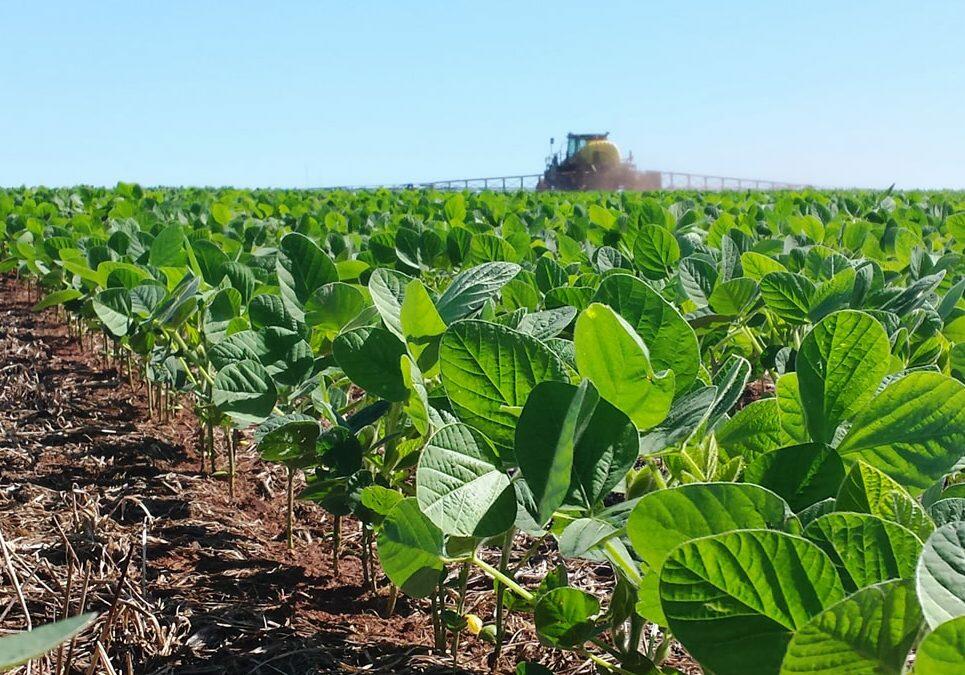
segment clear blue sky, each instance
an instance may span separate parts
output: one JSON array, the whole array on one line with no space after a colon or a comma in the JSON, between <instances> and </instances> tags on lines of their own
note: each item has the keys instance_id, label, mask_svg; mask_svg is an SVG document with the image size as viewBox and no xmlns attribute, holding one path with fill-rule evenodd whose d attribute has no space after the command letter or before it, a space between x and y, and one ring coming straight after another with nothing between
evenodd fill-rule
<instances>
[{"instance_id":1,"label":"clear blue sky","mask_svg":"<svg viewBox=\"0 0 965 675\"><path fill-rule=\"evenodd\" d=\"M609 130L622 150L633 150L638 166L839 186L965 187L965 1L767 0L592 2L425 2L409 1L271 2L4 1L0 19L0 185L138 182L173 185L298 186L415 181L542 171L549 138L573 131Z\"/></svg>"}]
</instances>

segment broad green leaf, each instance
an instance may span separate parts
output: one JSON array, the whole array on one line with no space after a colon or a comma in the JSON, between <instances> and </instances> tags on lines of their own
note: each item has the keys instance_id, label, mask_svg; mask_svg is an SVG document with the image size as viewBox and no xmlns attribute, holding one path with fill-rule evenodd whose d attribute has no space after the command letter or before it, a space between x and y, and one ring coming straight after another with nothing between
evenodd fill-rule
<instances>
[{"instance_id":1,"label":"broad green leaf","mask_svg":"<svg viewBox=\"0 0 965 675\"><path fill-rule=\"evenodd\" d=\"M127 335L130 327L133 310L129 291L124 288L110 288L99 293L93 298L92 305L97 317L112 334L119 337Z\"/></svg>"},{"instance_id":2,"label":"broad green leaf","mask_svg":"<svg viewBox=\"0 0 965 675\"><path fill-rule=\"evenodd\" d=\"M675 547L691 540L736 530L765 529L784 529L788 514L787 504L776 494L756 485L735 483L692 483L645 494L635 505L627 523L627 534L634 549L649 568L658 574L666 558Z\"/></svg>"},{"instance_id":3,"label":"broad green leaf","mask_svg":"<svg viewBox=\"0 0 965 675\"><path fill-rule=\"evenodd\" d=\"M297 320L304 320L304 305L316 290L326 284L338 281L338 273L333 261L322 251L314 241L299 233L291 233L284 236L280 243L280 255L276 262L276 271L282 298Z\"/></svg>"},{"instance_id":4,"label":"broad green leaf","mask_svg":"<svg viewBox=\"0 0 965 675\"><path fill-rule=\"evenodd\" d=\"M778 380L776 390L776 400L779 413L779 422L784 434L793 442L806 443L811 440L806 425L804 407L801 397L798 374L794 372L783 374Z\"/></svg>"},{"instance_id":5,"label":"broad green leaf","mask_svg":"<svg viewBox=\"0 0 965 675\"><path fill-rule=\"evenodd\" d=\"M401 309L405 293L405 287L412 279L403 273L384 268L378 268L372 274L368 283L368 288L374 304L387 328L401 340L405 340L401 322Z\"/></svg>"},{"instance_id":6,"label":"broad green leaf","mask_svg":"<svg viewBox=\"0 0 965 675\"><path fill-rule=\"evenodd\" d=\"M407 355L401 356L400 368L404 384L408 392L403 408L409 419L420 434L424 435L428 433L430 428L428 394L422 373L416 363Z\"/></svg>"},{"instance_id":7,"label":"broad green leaf","mask_svg":"<svg viewBox=\"0 0 965 675\"><path fill-rule=\"evenodd\" d=\"M243 360L227 365L218 371L212 386L212 401L222 412L243 423L260 423L270 415L277 399L276 388L269 374L257 360Z\"/></svg>"},{"instance_id":8,"label":"broad green leaf","mask_svg":"<svg viewBox=\"0 0 965 675\"><path fill-rule=\"evenodd\" d=\"M558 543L560 555L566 558L580 558L592 556L592 551L603 542L617 533L617 529L610 523L594 518L580 518L569 523L559 536Z\"/></svg>"},{"instance_id":9,"label":"broad green leaf","mask_svg":"<svg viewBox=\"0 0 965 675\"><path fill-rule=\"evenodd\" d=\"M313 457L320 430L318 422L309 416L297 413L283 416L271 418L257 428L255 436L257 448L265 461L296 463Z\"/></svg>"},{"instance_id":10,"label":"broad green leaf","mask_svg":"<svg viewBox=\"0 0 965 675\"><path fill-rule=\"evenodd\" d=\"M936 529L926 541L918 563L916 578L917 593L927 624L933 629L945 622L965 615L965 520L946 524Z\"/></svg>"},{"instance_id":11,"label":"broad green leaf","mask_svg":"<svg viewBox=\"0 0 965 675\"><path fill-rule=\"evenodd\" d=\"M489 537L506 531L513 525L516 515L515 493L505 472L501 471L499 459L493 446L479 431L460 423L445 426L432 435L422 452L416 473L416 495L420 509L444 534L463 537Z\"/></svg>"},{"instance_id":12,"label":"broad green leaf","mask_svg":"<svg viewBox=\"0 0 965 675\"><path fill-rule=\"evenodd\" d=\"M379 485L371 485L364 488L360 494L360 501L363 506L373 512L383 517L387 515L391 510L395 506L405 498L399 491L390 489Z\"/></svg>"},{"instance_id":13,"label":"broad green leaf","mask_svg":"<svg viewBox=\"0 0 965 675\"><path fill-rule=\"evenodd\" d=\"M922 621L922 614L917 602L912 582L905 580L892 580L864 588L820 613L795 633L790 642L780 670L781 675L800 673L827 675L891 674L900 675L903 671L908 652L918 635Z\"/></svg>"},{"instance_id":14,"label":"broad green leaf","mask_svg":"<svg viewBox=\"0 0 965 675\"><path fill-rule=\"evenodd\" d=\"M708 414L708 426L713 427L737 402L744 393L745 387L751 372L751 364L745 359L738 355L730 355L714 375L712 382L716 389L715 399Z\"/></svg>"},{"instance_id":15,"label":"broad green leaf","mask_svg":"<svg viewBox=\"0 0 965 675\"><path fill-rule=\"evenodd\" d=\"M370 394L392 401L403 402L408 395L400 367L400 359L406 353L405 345L387 330L375 327L362 327L341 334L333 341L333 354L338 365L353 382Z\"/></svg>"},{"instance_id":16,"label":"broad green leaf","mask_svg":"<svg viewBox=\"0 0 965 675\"><path fill-rule=\"evenodd\" d=\"M83 297L82 293L74 289L63 289L57 291L51 292L33 306L32 311L37 312L50 307L60 305L79 298Z\"/></svg>"},{"instance_id":17,"label":"broad green leaf","mask_svg":"<svg viewBox=\"0 0 965 675\"><path fill-rule=\"evenodd\" d=\"M965 521L965 498L959 497L949 497L940 499L928 507L928 513L938 527L952 522L961 521Z\"/></svg>"},{"instance_id":18,"label":"broad green leaf","mask_svg":"<svg viewBox=\"0 0 965 675\"><path fill-rule=\"evenodd\" d=\"M439 337L445 332L447 327L440 316L430 296L420 280L412 280L406 287L400 311L400 324L410 351L424 369L431 367L437 359Z\"/></svg>"},{"instance_id":19,"label":"broad green leaf","mask_svg":"<svg viewBox=\"0 0 965 675\"><path fill-rule=\"evenodd\" d=\"M436 308L443 321L449 325L479 309L485 301L495 295L500 288L519 273L521 267L514 263L500 261L485 263L462 272L455 276L436 304Z\"/></svg>"},{"instance_id":20,"label":"broad green leaf","mask_svg":"<svg viewBox=\"0 0 965 675\"><path fill-rule=\"evenodd\" d=\"M567 500L590 509L604 498L626 474L638 456L639 442L636 430L627 416L602 399L589 382L585 381L578 387L562 382L545 382L536 386L529 396L516 428L515 457L537 507L538 518L542 524Z\"/></svg>"},{"instance_id":21,"label":"broad green leaf","mask_svg":"<svg viewBox=\"0 0 965 675\"><path fill-rule=\"evenodd\" d=\"M758 284L753 280L746 277L738 277L717 284L708 299L708 303L713 310L719 314L730 316L740 315L750 308L758 298Z\"/></svg>"},{"instance_id":22,"label":"broad green leaf","mask_svg":"<svg viewBox=\"0 0 965 675\"><path fill-rule=\"evenodd\" d=\"M517 418L530 392L537 383L546 380L566 381L566 368L556 355L540 341L504 326L477 320L467 320L452 324L443 336L440 348L442 380L454 411L461 420L481 431L494 443L504 459L510 456L514 443Z\"/></svg>"},{"instance_id":23,"label":"broad green leaf","mask_svg":"<svg viewBox=\"0 0 965 675\"><path fill-rule=\"evenodd\" d=\"M667 277L673 266L680 258L680 249L678 243L672 233L665 228L655 225L644 225L640 230L634 242L634 263L647 278L658 280Z\"/></svg>"},{"instance_id":24,"label":"broad green leaf","mask_svg":"<svg viewBox=\"0 0 965 675\"><path fill-rule=\"evenodd\" d=\"M653 368L658 371L672 370L675 378L675 390L678 394L688 388L695 380L700 363L700 352L694 331L673 305L647 284L631 275L615 274L603 279L593 300L610 306L634 328L647 346Z\"/></svg>"},{"instance_id":25,"label":"broad green leaf","mask_svg":"<svg viewBox=\"0 0 965 675\"><path fill-rule=\"evenodd\" d=\"M920 539L925 540L935 527L923 508L901 485L889 477L885 473L862 461L853 465L842 483L836 498L836 510L869 513L902 525L914 532Z\"/></svg>"},{"instance_id":26,"label":"broad green leaf","mask_svg":"<svg viewBox=\"0 0 965 675\"><path fill-rule=\"evenodd\" d=\"M745 276L759 282L767 274L773 272L786 272L787 270L783 264L771 257L752 251L741 253L741 265L744 272Z\"/></svg>"},{"instance_id":27,"label":"broad green leaf","mask_svg":"<svg viewBox=\"0 0 965 675\"><path fill-rule=\"evenodd\" d=\"M761 530L740 530L690 541L673 550L663 565L660 577L660 594L664 611L673 634L704 667L719 675L778 672L791 637L814 617L845 596L832 562L816 545L804 539L780 532Z\"/></svg>"},{"instance_id":28,"label":"broad green leaf","mask_svg":"<svg viewBox=\"0 0 965 675\"><path fill-rule=\"evenodd\" d=\"M305 303L305 322L316 329L327 339L332 340L339 333L341 329L360 313L366 307L366 300L364 295L358 287L341 282L325 283L314 291Z\"/></svg>"},{"instance_id":29,"label":"broad green leaf","mask_svg":"<svg viewBox=\"0 0 965 675\"><path fill-rule=\"evenodd\" d=\"M0 637L0 671L6 671L31 660L42 656L81 631L93 621L97 614L89 613L76 616L60 621L37 627L30 631L16 633Z\"/></svg>"},{"instance_id":30,"label":"broad green leaf","mask_svg":"<svg viewBox=\"0 0 965 675\"><path fill-rule=\"evenodd\" d=\"M863 460L883 471L910 490L920 491L942 477L961 458L965 444L965 384L936 372L913 372L890 384L857 413L847 434L837 448L846 461Z\"/></svg>"},{"instance_id":31,"label":"broad green leaf","mask_svg":"<svg viewBox=\"0 0 965 675\"><path fill-rule=\"evenodd\" d=\"M225 338L229 327L232 321L240 316L242 301L240 292L233 288L227 287L217 292L207 305L207 309L204 315L203 329L206 339L213 344L219 342Z\"/></svg>"},{"instance_id":32,"label":"broad green leaf","mask_svg":"<svg viewBox=\"0 0 965 675\"><path fill-rule=\"evenodd\" d=\"M391 509L386 516L377 541L378 552L382 567L389 579L406 594L416 598L427 597L434 592L444 566L442 558L444 551L443 534L420 510L415 497L402 500Z\"/></svg>"},{"instance_id":33,"label":"broad green leaf","mask_svg":"<svg viewBox=\"0 0 965 675\"><path fill-rule=\"evenodd\" d=\"M627 414L641 432L655 426L668 415L674 394L674 376L671 371L655 372L650 362L648 349L633 327L610 307L594 302L577 319L574 335L577 367L581 376L593 382L602 397Z\"/></svg>"},{"instance_id":34,"label":"broad green leaf","mask_svg":"<svg viewBox=\"0 0 965 675\"><path fill-rule=\"evenodd\" d=\"M517 330L541 340L546 340L555 337L565 329L577 315L576 308L568 306L526 314L519 322Z\"/></svg>"},{"instance_id":35,"label":"broad green leaf","mask_svg":"<svg viewBox=\"0 0 965 675\"><path fill-rule=\"evenodd\" d=\"M550 647L565 648L579 647L595 633L594 619L600 612L600 605L598 599L586 592L572 587L560 587L543 594L537 601L534 612L534 621L537 635L541 643Z\"/></svg>"},{"instance_id":36,"label":"broad green leaf","mask_svg":"<svg viewBox=\"0 0 965 675\"><path fill-rule=\"evenodd\" d=\"M782 448L759 455L748 464L744 473L744 480L768 488L785 499L793 511L797 512L815 503L836 495L845 475L845 469L839 455L832 449L821 444L804 444Z\"/></svg>"},{"instance_id":37,"label":"broad green leaf","mask_svg":"<svg viewBox=\"0 0 965 675\"><path fill-rule=\"evenodd\" d=\"M760 280L760 292L767 307L785 321L794 324L804 324L808 322L811 300L815 292L815 285L803 275L784 271L766 273Z\"/></svg>"},{"instance_id":38,"label":"broad green leaf","mask_svg":"<svg viewBox=\"0 0 965 675\"><path fill-rule=\"evenodd\" d=\"M906 579L913 578L918 557L921 550L921 542L913 532L898 524L870 514L846 512L832 512L816 519L806 527L804 534L826 552L838 568L845 587L853 591L868 585L892 579Z\"/></svg>"},{"instance_id":39,"label":"broad green leaf","mask_svg":"<svg viewBox=\"0 0 965 675\"><path fill-rule=\"evenodd\" d=\"M778 407L778 398L769 398L755 401L739 411L733 417L717 427L715 434L718 444L729 457L743 456L749 462L760 455L788 445L794 441L782 427Z\"/></svg>"},{"instance_id":40,"label":"broad green leaf","mask_svg":"<svg viewBox=\"0 0 965 675\"><path fill-rule=\"evenodd\" d=\"M803 341L795 363L807 428L813 441L830 443L839 424L850 418L871 400L876 388L888 371L890 352L888 337L882 325L867 313L845 310L827 316L815 326Z\"/></svg>"},{"instance_id":41,"label":"broad green leaf","mask_svg":"<svg viewBox=\"0 0 965 675\"><path fill-rule=\"evenodd\" d=\"M181 226L175 224L165 228L156 236L150 247L149 262L153 267L181 267L186 265L187 259L185 252L187 244Z\"/></svg>"},{"instance_id":42,"label":"broad green leaf","mask_svg":"<svg viewBox=\"0 0 965 675\"><path fill-rule=\"evenodd\" d=\"M915 675L960 675L965 669L965 615L939 625L923 639L917 649L914 671ZM965 222L963 222L963 232L962 241L965 241Z\"/></svg>"}]
</instances>

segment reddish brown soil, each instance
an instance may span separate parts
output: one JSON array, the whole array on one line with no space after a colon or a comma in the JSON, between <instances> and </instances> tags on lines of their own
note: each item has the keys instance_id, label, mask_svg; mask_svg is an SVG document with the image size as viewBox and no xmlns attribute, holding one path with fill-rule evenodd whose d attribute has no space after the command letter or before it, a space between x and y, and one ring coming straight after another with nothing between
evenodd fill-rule
<instances>
[{"instance_id":1,"label":"reddish brown soil","mask_svg":"<svg viewBox=\"0 0 965 675\"><path fill-rule=\"evenodd\" d=\"M66 597L72 614L77 613L86 584L85 609L102 613L97 625L77 639L75 646L34 665L34 672L52 672L58 658L78 672L87 671L112 600L119 598L116 614L103 640L104 653L117 673L488 673L491 646L469 635L463 640L456 670L451 655L433 652L428 603L400 598L393 616L386 619L387 581L382 577L378 593L363 590L358 523L345 522L339 575L334 574L331 559L332 519L314 504L298 503L295 550L287 550L284 531L285 477L280 467L263 464L249 448L242 448L234 498L230 498L226 479L201 474L197 450L197 424L190 410L182 410L165 423L150 419L141 383L132 392L126 377L104 363L89 336L81 343L52 309L33 315L27 290L10 278L0 278L0 531L34 626L62 617ZM513 613L508 621L510 639L496 668L510 673L517 661L540 660L559 673L592 672L589 665L569 655L540 648L528 626L531 618ZM0 630L23 630L25 611L4 566L0 564ZM487 621L492 614L491 585L483 576L472 576L467 604ZM519 578L534 584L558 561L549 550L535 556ZM610 584L607 568L594 566L581 572L579 584L588 587ZM131 553L126 583L117 592L123 561Z\"/></svg>"}]
</instances>

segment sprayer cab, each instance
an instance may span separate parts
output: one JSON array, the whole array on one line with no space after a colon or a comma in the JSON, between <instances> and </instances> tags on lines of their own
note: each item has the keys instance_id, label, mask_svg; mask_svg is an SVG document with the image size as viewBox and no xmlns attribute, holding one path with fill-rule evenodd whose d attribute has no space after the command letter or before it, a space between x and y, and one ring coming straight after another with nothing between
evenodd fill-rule
<instances>
[{"instance_id":1,"label":"sprayer cab","mask_svg":"<svg viewBox=\"0 0 965 675\"><path fill-rule=\"evenodd\" d=\"M640 178L631 159L622 160L617 146L608 139L609 132L599 133L567 134L565 151L553 152L551 139L551 151L544 174L536 188L543 190L604 190L635 189L639 187Z\"/></svg>"}]
</instances>

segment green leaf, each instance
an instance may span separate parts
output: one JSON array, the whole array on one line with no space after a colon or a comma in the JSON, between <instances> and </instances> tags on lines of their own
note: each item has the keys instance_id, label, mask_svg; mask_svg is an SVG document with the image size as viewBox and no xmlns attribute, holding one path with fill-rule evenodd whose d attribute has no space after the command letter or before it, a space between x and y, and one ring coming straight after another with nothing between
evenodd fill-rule
<instances>
[{"instance_id":1,"label":"green leaf","mask_svg":"<svg viewBox=\"0 0 965 675\"><path fill-rule=\"evenodd\" d=\"M420 510L415 497L402 500L391 509L386 516L377 540L377 547L382 567L389 579L406 594L416 598L427 597L434 592L444 566L442 558L444 551L443 533Z\"/></svg>"},{"instance_id":2,"label":"green leaf","mask_svg":"<svg viewBox=\"0 0 965 675\"><path fill-rule=\"evenodd\" d=\"M926 541L918 563L916 579L917 594L927 623L933 629L945 622L965 615L965 520L944 525L936 529Z\"/></svg>"},{"instance_id":3,"label":"green leaf","mask_svg":"<svg viewBox=\"0 0 965 675\"><path fill-rule=\"evenodd\" d=\"M546 340L555 337L569 325L577 314L577 308L567 306L525 314L517 325L517 330L541 340Z\"/></svg>"},{"instance_id":4,"label":"green leaf","mask_svg":"<svg viewBox=\"0 0 965 675\"><path fill-rule=\"evenodd\" d=\"M73 289L62 289L49 294L39 301L32 307L32 311L37 312L50 307L60 305L84 296L80 291Z\"/></svg>"},{"instance_id":5,"label":"green leaf","mask_svg":"<svg viewBox=\"0 0 965 675\"><path fill-rule=\"evenodd\" d=\"M921 505L898 483L879 470L860 460L849 471L839 490L836 500L836 510L869 513L902 525L914 532L921 539L926 539L935 527Z\"/></svg>"},{"instance_id":6,"label":"green leaf","mask_svg":"<svg viewBox=\"0 0 965 675\"><path fill-rule=\"evenodd\" d=\"M391 510L395 506L405 498L400 492L378 485L371 485L364 488L360 494L360 501L363 506L375 513L383 517L387 515Z\"/></svg>"},{"instance_id":7,"label":"green leaf","mask_svg":"<svg viewBox=\"0 0 965 675\"><path fill-rule=\"evenodd\" d=\"M784 374L777 380L776 395L780 426L784 433L792 442L803 443L809 442L810 438L806 425L804 406L801 398L798 374L794 372Z\"/></svg>"},{"instance_id":8,"label":"green leaf","mask_svg":"<svg viewBox=\"0 0 965 675\"><path fill-rule=\"evenodd\" d=\"M13 634L0 637L0 671L8 670L42 656L81 631L93 621L97 614L88 613L38 627L32 630Z\"/></svg>"},{"instance_id":9,"label":"green leaf","mask_svg":"<svg viewBox=\"0 0 965 675\"><path fill-rule=\"evenodd\" d=\"M718 283L709 297L708 302L711 308L719 314L730 316L740 315L750 308L757 299L758 295L758 284L753 280L746 277L739 277Z\"/></svg>"},{"instance_id":10,"label":"green leaf","mask_svg":"<svg viewBox=\"0 0 965 675\"><path fill-rule=\"evenodd\" d=\"M416 473L416 494L421 511L445 534L462 537L488 537L503 533L513 525L516 515L515 493L505 472L500 469L500 461L492 444L481 433L469 426L460 423L448 425L438 430L429 440L421 455Z\"/></svg>"},{"instance_id":11,"label":"green leaf","mask_svg":"<svg viewBox=\"0 0 965 675\"><path fill-rule=\"evenodd\" d=\"M304 320L303 306L317 289L326 284L339 281L338 273L333 261L309 238L299 233L291 233L284 236L280 243L280 255L276 262L276 269L281 295L289 310L299 321Z\"/></svg>"},{"instance_id":12,"label":"green leaf","mask_svg":"<svg viewBox=\"0 0 965 675\"><path fill-rule=\"evenodd\" d=\"M230 323L240 315L242 301L240 292L233 288L229 287L216 292L208 304L204 317L203 328L205 336L210 343L214 344L226 338Z\"/></svg>"},{"instance_id":13,"label":"green leaf","mask_svg":"<svg viewBox=\"0 0 965 675\"><path fill-rule=\"evenodd\" d=\"M341 329L359 314L366 307L366 300L364 295L358 287L340 282L326 283L314 291L309 297L305 304L305 322L316 329L327 339L332 340L339 333Z\"/></svg>"},{"instance_id":14,"label":"green leaf","mask_svg":"<svg viewBox=\"0 0 965 675\"><path fill-rule=\"evenodd\" d=\"M674 635L705 668L719 675L778 672L791 636L814 617L842 598L844 593L832 562L817 546L804 539L780 532L760 530L741 530L689 541L674 550L663 565L660 581L660 593L664 611Z\"/></svg>"},{"instance_id":15,"label":"green leaf","mask_svg":"<svg viewBox=\"0 0 965 675\"><path fill-rule=\"evenodd\" d=\"M518 264L500 261L486 263L458 273L436 304L436 308L443 321L449 325L479 309L485 301L495 295L499 289L519 273L520 269Z\"/></svg>"},{"instance_id":16,"label":"green leaf","mask_svg":"<svg viewBox=\"0 0 965 675\"><path fill-rule=\"evenodd\" d=\"M256 444L262 458L267 461L294 463L314 455L320 429L317 421L309 416L296 413L288 415L270 418L255 431Z\"/></svg>"},{"instance_id":17,"label":"green leaf","mask_svg":"<svg viewBox=\"0 0 965 675\"><path fill-rule=\"evenodd\" d=\"M858 412L848 433L837 448L847 462L859 458L880 469L909 489L919 491L929 486L950 470L960 458L965 447L965 384L936 372L913 372L893 382Z\"/></svg>"},{"instance_id":18,"label":"green leaf","mask_svg":"<svg viewBox=\"0 0 965 675\"><path fill-rule=\"evenodd\" d=\"M600 400L599 395L587 380L578 387L562 382L545 382L537 385L530 394L516 427L515 457L524 478L532 493L540 523L546 522L557 508L567 501L591 508L604 498L626 474L639 454L639 442L636 430L626 415L605 401Z\"/></svg>"},{"instance_id":19,"label":"green leaf","mask_svg":"<svg viewBox=\"0 0 965 675\"><path fill-rule=\"evenodd\" d=\"M579 647L595 634L594 620L600 612L600 602L592 595L581 590L569 587L560 587L547 592L538 599L534 612L534 622L540 643L550 647L565 648Z\"/></svg>"},{"instance_id":20,"label":"green leaf","mask_svg":"<svg viewBox=\"0 0 965 675\"><path fill-rule=\"evenodd\" d=\"M228 364L217 373L212 386L212 401L220 411L243 423L260 423L270 415L277 399L276 388L269 374L258 361L243 360L238 362Z\"/></svg>"},{"instance_id":21,"label":"green leaf","mask_svg":"<svg viewBox=\"0 0 965 675\"><path fill-rule=\"evenodd\" d=\"M175 224L165 228L156 236L150 247L149 260L151 266L158 267L182 267L186 265L187 259L185 251L187 244L181 226Z\"/></svg>"},{"instance_id":22,"label":"green leaf","mask_svg":"<svg viewBox=\"0 0 965 675\"><path fill-rule=\"evenodd\" d=\"M904 580L893 580L864 588L820 613L795 633L790 642L780 670L781 675L800 673L827 675L850 675L865 673L900 675L903 671L908 652L917 637L922 621L922 614L917 602L912 582Z\"/></svg>"},{"instance_id":23,"label":"green leaf","mask_svg":"<svg viewBox=\"0 0 965 675\"><path fill-rule=\"evenodd\" d=\"M848 419L868 403L878 385L888 371L890 360L890 346L887 334L881 324L868 314L851 309L831 314L818 323L804 339L796 361L796 368L807 428L812 439L817 442L830 443L839 424Z\"/></svg>"},{"instance_id":24,"label":"green leaf","mask_svg":"<svg viewBox=\"0 0 965 675\"><path fill-rule=\"evenodd\" d=\"M412 280L406 287L400 313L400 324L410 351L424 369L431 367L437 359L439 337L445 332L447 326L440 316L430 296L420 280ZM424 351L426 356L422 359Z\"/></svg>"},{"instance_id":25,"label":"green leaf","mask_svg":"<svg viewBox=\"0 0 965 675\"><path fill-rule=\"evenodd\" d=\"M658 371L672 370L675 378L675 391L679 393L687 389L695 380L700 364L700 354L697 339L694 331L673 305L664 299L656 290L637 278L624 274L613 274L602 281L593 300L610 306L632 326L647 346L653 368Z\"/></svg>"},{"instance_id":26,"label":"green leaf","mask_svg":"<svg viewBox=\"0 0 965 675\"><path fill-rule=\"evenodd\" d=\"M745 469L744 480L768 488L785 499L793 511L797 512L817 502L836 495L845 475L845 468L837 452L822 444L803 444L779 449L756 456Z\"/></svg>"},{"instance_id":27,"label":"green leaf","mask_svg":"<svg viewBox=\"0 0 965 675\"><path fill-rule=\"evenodd\" d=\"M938 527L956 521L965 521L965 498L959 497L949 497L940 499L928 507L928 513Z\"/></svg>"},{"instance_id":28,"label":"green leaf","mask_svg":"<svg viewBox=\"0 0 965 675\"><path fill-rule=\"evenodd\" d=\"M635 550L648 567L658 574L666 558L675 547L691 540L736 530L761 529L784 529L788 514L787 504L776 494L756 485L735 483L692 483L645 494L634 507L627 523L627 534Z\"/></svg>"},{"instance_id":29,"label":"green leaf","mask_svg":"<svg viewBox=\"0 0 965 675\"><path fill-rule=\"evenodd\" d=\"M577 319L574 335L577 367L581 376L593 382L602 397L627 414L641 432L655 426L668 415L674 394L674 374L670 371L656 373L651 366L647 347L631 325L611 308L594 302Z\"/></svg>"},{"instance_id":30,"label":"green leaf","mask_svg":"<svg viewBox=\"0 0 965 675\"><path fill-rule=\"evenodd\" d=\"M333 341L333 354L339 366L352 382L369 393L387 400L400 402L406 400L408 393L400 366L402 356L406 354L405 345L387 330L375 327L362 327L341 334Z\"/></svg>"},{"instance_id":31,"label":"green leaf","mask_svg":"<svg viewBox=\"0 0 965 675\"><path fill-rule=\"evenodd\" d=\"M940 624L924 638L918 647L914 670L915 675L960 675L965 667L965 615ZM965 233L965 222L963 222L963 236ZM965 242L965 236L961 238Z\"/></svg>"},{"instance_id":32,"label":"green leaf","mask_svg":"<svg viewBox=\"0 0 965 675\"><path fill-rule=\"evenodd\" d=\"M454 411L461 420L481 431L496 445L501 457L510 456L514 443L517 418L530 392L537 383L546 380L566 381L567 377L564 364L540 341L504 326L477 320L467 320L452 324L443 336L440 348L442 381Z\"/></svg>"},{"instance_id":33,"label":"green leaf","mask_svg":"<svg viewBox=\"0 0 965 675\"><path fill-rule=\"evenodd\" d=\"M384 268L378 268L372 274L368 283L368 288L374 304L387 328L401 340L406 340L401 325L401 309L406 287L412 278L400 272Z\"/></svg>"},{"instance_id":34,"label":"green leaf","mask_svg":"<svg viewBox=\"0 0 965 675\"><path fill-rule=\"evenodd\" d=\"M112 334L119 337L127 335L130 327L133 310L131 302L130 291L124 288L110 288L99 293L93 298L92 305L97 317Z\"/></svg>"},{"instance_id":35,"label":"green leaf","mask_svg":"<svg viewBox=\"0 0 965 675\"><path fill-rule=\"evenodd\" d=\"M802 275L785 271L769 272L760 279L760 291L766 306L783 320L793 324L806 324L809 320L809 310L812 298L815 292L815 286L811 281Z\"/></svg>"},{"instance_id":36,"label":"green leaf","mask_svg":"<svg viewBox=\"0 0 965 675\"><path fill-rule=\"evenodd\" d=\"M407 354L401 357L400 365L403 381L408 393L403 408L412 424L420 434L424 435L428 433L430 428L428 394L422 372L417 365Z\"/></svg>"},{"instance_id":37,"label":"green leaf","mask_svg":"<svg viewBox=\"0 0 965 675\"><path fill-rule=\"evenodd\" d=\"M644 225L640 230L634 242L634 263L647 278L658 280L667 277L673 266L680 258L680 248L673 234L665 228L654 225Z\"/></svg>"},{"instance_id":38,"label":"green leaf","mask_svg":"<svg viewBox=\"0 0 965 675\"><path fill-rule=\"evenodd\" d=\"M715 430L715 435L719 445L729 457L741 456L750 461L762 454L767 453L787 445L794 441L782 428L777 398L756 400L739 411Z\"/></svg>"},{"instance_id":39,"label":"green leaf","mask_svg":"<svg viewBox=\"0 0 965 675\"><path fill-rule=\"evenodd\" d=\"M741 253L741 266L744 272L745 276L759 282L767 274L773 272L786 272L787 270L783 264L771 257L752 251Z\"/></svg>"},{"instance_id":40,"label":"green leaf","mask_svg":"<svg viewBox=\"0 0 965 675\"><path fill-rule=\"evenodd\" d=\"M865 513L833 512L815 519L805 529L804 534L826 552L839 569L845 587L853 591L868 585L892 579L906 579L913 578L922 543L912 531L896 523Z\"/></svg>"},{"instance_id":41,"label":"green leaf","mask_svg":"<svg viewBox=\"0 0 965 675\"><path fill-rule=\"evenodd\" d=\"M744 393L745 387L751 372L751 364L741 356L731 354L714 375L712 383L716 388L715 398L708 415L708 426L713 427L737 402Z\"/></svg>"}]
</instances>

